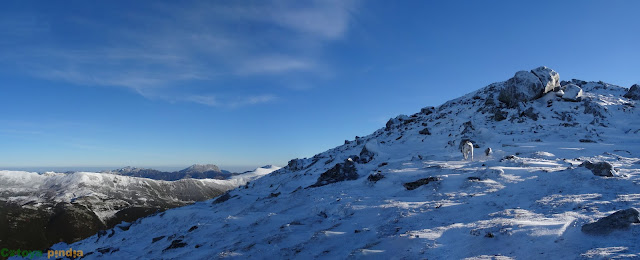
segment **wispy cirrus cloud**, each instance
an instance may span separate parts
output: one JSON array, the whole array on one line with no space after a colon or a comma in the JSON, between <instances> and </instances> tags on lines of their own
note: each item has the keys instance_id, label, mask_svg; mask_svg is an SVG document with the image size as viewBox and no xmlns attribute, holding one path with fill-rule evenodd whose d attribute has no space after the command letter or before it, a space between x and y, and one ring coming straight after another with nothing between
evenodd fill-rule
<instances>
[{"instance_id":1,"label":"wispy cirrus cloud","mask_svg":"<svg viewBox=\"0 0 640 260\"><path fill-rule=\"evenodd\" d=\"M107 11L97 19L94 13L58 13L43 15L30 13L26 14L36 21L21 24L19 33L10 34L18 43L20 38L39 39L28 44L10 46L0 51L0 56L5 62L18 64L16 68L37 77L80 85L121 87L130 89L146 97L177 102L192 102L210 106L236 107L271 102L277 98L271 91L260 87L233 83L248 80L268 80L274 76L285 77L303 74L311 78L326 75L329 67L322 58L326 45L340 39L347 33L352 14L357 6L353 1L314 1L302 3L291 1L252 1L248 2L193 2L186 4L157 3L139 8L131 8L125 12ZM0 28L11 27L11 22L0 19Z\"/></svg>"}]
</instances>

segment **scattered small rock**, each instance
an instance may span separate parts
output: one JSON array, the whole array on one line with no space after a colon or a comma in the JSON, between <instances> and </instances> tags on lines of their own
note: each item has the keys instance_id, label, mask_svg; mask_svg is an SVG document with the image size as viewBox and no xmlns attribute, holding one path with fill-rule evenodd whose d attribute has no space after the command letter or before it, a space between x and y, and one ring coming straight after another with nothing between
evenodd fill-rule
<instances>
[{"instance_id":1,"label":"scattered small rock","mask_svg":"<svg viewBox=\"0 0 640 260\"><path fill-rule=\"evenodd\" d=\"M273 198L278 197L281 193L282 192L278 192L276 193L270 193L269 198Z\"/></svg>"},{"instance_id":2,"label":"scattered small rock","mask_svg":"<svg viewBox=\"0 0 640 260\"><path fill-rule=\"evenodd\" d=\"M640 212L634 208L631 208L623 210L616 211L616 212L593 223L586 224L582 226L581 230L585 233L595 235L605 235L610 233L616 230L626 229L633 223L640 223Z\"/></svg>"},{"instance_id":3,"label":"scattered small rock","mask_svg":"<svg viewBox=\"0 0 640 260\"><path fill-rule=\"evenodd\" d=\"M440 181L441 179L437 177L427 177L429 178L425 178L417 180L413 182L405 183L402 185L408 190L413 190L419 187L427 184L431 182Z\"/></svg>"},{"instance_id":4,"label":"scattered small rock","mask_svg":"<svg viewBox=\"0 0 640 260\"><path fill-rule=\"evenodd\" d=\"M187 243L185 243L181 240L180 239L176 240L173 240L171 244L166 248L163 251L163 252L171 249L179 248L187 246Z\"/></svg>"},{"instance_id":5,"label":"scattered small rock","mask_svg":"<svg viewBox=\"0 0 640 260\"><path fill-rule=\"evenodd\" d=\"M160 237L156 237L152 239L152 243L154 243L166 237L164 236L158 236Z\"/></svg>"},{"instance_id":6,"label":"scattered small rock","mask_svg":"<svg viewBox=\"0 0 640 260\"><path fill-rule=\"evenodd\" d=\"M371 174L367 177L367 180L374 183L384 178L385 177L382 173L378 172L379 173Z\"/></svg>"},{"instance_id":7,"label":"scattered small rock","mask_svg":"<svg viewBox=\"0 0 640 260\"><path fill-rule=\"evenodd\" d=\"M425 127L425 128L419 131L419 134L424 135L431 135L431 134L428 128Z\"/></svg>"}]
</instances>

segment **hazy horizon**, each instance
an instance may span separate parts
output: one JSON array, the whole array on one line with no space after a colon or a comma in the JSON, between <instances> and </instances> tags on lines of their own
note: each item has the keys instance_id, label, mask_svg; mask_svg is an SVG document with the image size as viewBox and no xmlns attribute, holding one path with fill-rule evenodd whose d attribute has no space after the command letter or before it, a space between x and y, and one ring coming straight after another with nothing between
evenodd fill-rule
<instances>
[{"instance_id":1,"label":"hazy horizon","mask_svg":"<svg viewBox=\"0 0 640 260\"><path fill-rule=\"evenodd\" d=\"M145 168L171 172L181 170L194 164L184 164L186 165L168 166L161 166L145 165L137 166L133 165L117 166L44 166L22 167L0 167L0 170L18 171L35 172L65 172L72 171L77 172L81 171L92 172L98 172L119 169L129 166L139 168ZM232 172L242 172L254 170L259 167L267 165L251 166L245 166L223 165L213 163L205 163L207 164L215 164L222 170L226 170ZM283 165L273 164L282 167ZM198 163L201 164L206 164L204 163Z\"/></svg>"}]
</instances>

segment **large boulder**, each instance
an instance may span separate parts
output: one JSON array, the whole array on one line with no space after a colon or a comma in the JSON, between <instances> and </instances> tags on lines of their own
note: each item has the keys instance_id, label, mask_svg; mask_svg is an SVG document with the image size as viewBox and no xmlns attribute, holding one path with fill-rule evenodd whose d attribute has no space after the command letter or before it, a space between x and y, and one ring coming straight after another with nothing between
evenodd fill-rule
<instances>
[{"instance_id":1,"label":"large boulder","mask_svg":"<svg viewBox=\"0 0 640 260\"><path fill-rule=\"evenodd\" d=\"M594 175L599 176L612 177L617 175L617 173L613 166L608 162L601 162L593 163L589 161L587 161L580 165L590 170L591 170Z\"/></svg>"},{"instance_id":2,"label":"large boulder","mask_svg":"<svg viewBox=\"0 0 640 260\"><path fill-rule=\"evenodd\" d=\"M498 100L505 104L508 108L517 108L519 103L533 100L539 98L544 94L545 88L539 78L533 73L526 71L520 71L515 74L515 76L505 82L505 87L499 92Z\"/></svg>"},{"instance_id":3,"label":"large boulder","mask_svg":"<svg viewBox=\"0 0 640 260\"><path fill-rule=\"evenodd\" d=\"M628 208L630 209L620 210L606 217L602 218L595 222L583 225L581 229L584 233L595 235L605 235L610 233L614 231L628 228L631 224L636 223L640 223L640 212L634 208Z\"/></svg>"},{"instance_id":4,"label":"large boulder","mask_svg":"<svg viewBox=\"0 0 640 260\"><path fill-rule=\"evenodd\" d=\"M339 182L347 180L356 180L359 176L357 172L356 166L354 162L351 158L347 158L343 163L338 163L332 168L321 174L316 183L309 187L318 187L333 183Z\"/></svg>"},{"instance_id":5,"label":"large boulder","mask_svg":"<svg viewBox=\"0 0 640 260\"><path fill-rule=\"evenodd\" d=\"M624 96L625 97L630 99L639 100L640 100L640 85L636 84L634 84Z\"/></svg>"},{"instance_id":6,"label":"large boulder","mask_svg":"<svg viewBox=\"0 0 640 260\"><path fill-rule=\"evenodd\" d=\"M569 84L565 86L564 92L562 96L562 99L575 102L581 101L583 93L583 90L578 86L574 84Z\"/></svg>"},{"instance_id":7,"label":"large boulder","mask_svg":"<svg viewBox=\"0 0 640 260\"><path fill-rule=\"evenodd\" d=\"M530 71L538 77L542 84L544 88L544 89L543 93L547 93L552 91L556 88L561 86L560 85L559 74L555 71L547 67L543 66L542 66Z\"/></svg>"}]
</instances>

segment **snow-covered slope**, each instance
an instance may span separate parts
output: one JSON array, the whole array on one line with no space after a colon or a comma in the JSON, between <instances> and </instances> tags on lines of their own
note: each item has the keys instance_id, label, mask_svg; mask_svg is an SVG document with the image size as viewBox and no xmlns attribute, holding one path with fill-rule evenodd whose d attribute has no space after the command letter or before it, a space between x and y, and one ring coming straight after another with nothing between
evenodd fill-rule
<instances>
[{"instance_id":1,"label":"snow-covered slope","mask_svg":"<svg viewBox=\"0 0 640 260\"><path fill-rule=\"evenodd\" d=\"M640 225L634 224L606 235L593 235L581 231L581 227L622 209L640 206L640 114L638 101L623 97L628 89L600 82L569 81L560 83L556 73L548 68L539 68L529 72L518 72L514 78L493 84L437 107L427 107L412 116L399 116L390 120L384 128L309 158L291 160L288 166L216 199L166 211L161 214L139 220L127 230L114 229L112 237L97 235L71 245L57 244L56 249L83 249L87 258L196 259L228 258L311 259L375 258L386 259L519 259L640 258ZM589 169L579 166L586 160L611 163L614 177L595 176ZM463 161L458 146L464 140L471 140L476 147L473 161ZM564 90L575 92L574 84L583 91L579 94L565 96ZM486 148L491 148L492 153L484 155Z\"/></svg>"}]
</instances>

